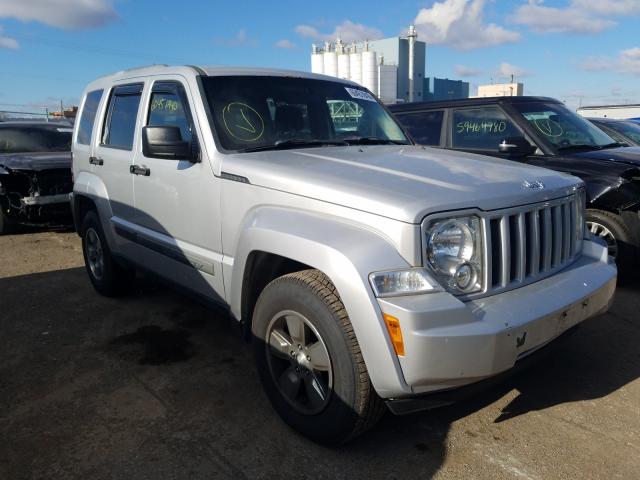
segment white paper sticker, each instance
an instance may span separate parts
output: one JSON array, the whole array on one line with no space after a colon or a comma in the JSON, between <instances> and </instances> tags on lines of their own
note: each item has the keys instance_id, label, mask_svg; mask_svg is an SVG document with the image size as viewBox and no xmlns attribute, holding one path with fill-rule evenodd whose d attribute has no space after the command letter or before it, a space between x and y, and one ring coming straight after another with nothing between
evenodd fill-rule
<instances>
[{"instance_id":1,"label":"white paper sticker","mask_svg":"<svg viewBox=\"0 0 640 480\"><path fill-rule=\"evenodd\" d=\"M349 94L352 98L375 102L377 103L376 99L369 93L365 91L357 89L346 87L345 88L345 89Z\"/></svg>"}]
</instances>

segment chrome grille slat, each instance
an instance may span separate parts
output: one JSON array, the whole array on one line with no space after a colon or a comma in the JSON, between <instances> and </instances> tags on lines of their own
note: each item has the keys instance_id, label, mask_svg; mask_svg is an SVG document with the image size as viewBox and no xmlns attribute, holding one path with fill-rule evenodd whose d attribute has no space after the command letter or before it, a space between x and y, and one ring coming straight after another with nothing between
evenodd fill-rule
<instances>
[{"instance_id":1,"label":"chrome grille slat","mask_svg":"<svg viewBox=\"0 0 640 480\"><path fill-rule=\"evenodd\" d=\"M535 276L539 273L540 255L540 247L539 210L535 209L530 213L530 266L530 275Z\"/></svg>"},{"instance_id":2,"label":"chrome grille slat","mask_svg":"<svg viewBox=\"0 0 640 480\"><path fill-rule=\"evenodd\" d=\"M484 220L486 273L484 294L502 291L535 281L563 268L580 253L579 229L577 223L582 219L581 204L576 194L569 197L551 201L541 204L530 205L489 214Z\"/></svg>"},{"instance_id":3,"label":"chrome grille slat","mask_svg":"<svg viewBox=\"0 0 640 480\"><path fill-rule=\"evenodd\" d=\"M517 282L521 282L524 280L526 272L526 250L527 244L526 233L525 214L521 212L517 216L517 236L516 234L517 241L516 250L517 254L516 261L516 272L515 276Z\"/></svg>"},{"instance_id":4,"label":"chrome grille slat","mask_svg":"<svg viewBox=\"0 0 640 480\"><path fill-rule=\"evenodd\" d=\"M500 237L501 260L500 281L500 285L503 287L507 286L510 282L511 250L509 216L503 216L500 220Z\"/></svg>"},{"instance_id":5,"label":"chrome grille slat","mask_svg":"<svg viewBox=\"0 0 640 480\"><path fill-rule=\"evenodd\" d=\"M542 261L542 270L545 271L549 270L551 268L552 256L552 231L551 212L551 208L548 207L543 209L543 224L544 226L543 233L544 231L543 238L544 243Z\"/></svg>"}]
</instances>

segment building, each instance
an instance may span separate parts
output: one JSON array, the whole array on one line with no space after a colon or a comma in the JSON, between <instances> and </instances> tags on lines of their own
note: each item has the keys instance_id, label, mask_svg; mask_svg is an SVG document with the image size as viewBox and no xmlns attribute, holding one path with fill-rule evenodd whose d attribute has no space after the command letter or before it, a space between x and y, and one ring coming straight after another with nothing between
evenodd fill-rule
<instances>
[{"instance_id":1,"label":"building","mask_svg":"<svg viewBox=\"0 0 640 480\"><path fill-rule=\"evenodd\" d=\"M577 113L585 117L621 119L626 119L640 121L640 104L629 104L627 105L612 105L590 106L581 107L577 109Z\"/></svg>"},{"instance_id":2,"label":"building","mask_svg":"<svg viewBox=\"0 0 640 480\"><path fill-rule=\"evenodd\" d=\"M432 78L425 78L423 89L425 100L433 101L444 100L449 100L465 98L469 98L469 83L459 80L442 79L434 77Z\"/></svg>"},{"instance_id":3,"label":"building","mask_svg":"<svg viewBox=\"0 0 640 480\"><path fill-rule=\"evenodd\" d=\"M322 48L312 45L311 64L312 72L351 80L364 86L380 97L383 102L388 103L419 101L424 100L424 83L426 59L426 43L417 40L415 28L410 26L407 37L395 37L346 45L338 38L334 44L326 42Z\"/></svg>"},{"instance_id":4,"label":"building","mask_svg":"<svg viewBox=\"0 0 640 480\"><path fill-rule=\"evenodd\" d=\"M498 84L482 85L478 86L478 92L477 97L485 97L508 96L522 96L524 93L524 83L505 83L503 84Z\"/></svg>"}]
</instances>

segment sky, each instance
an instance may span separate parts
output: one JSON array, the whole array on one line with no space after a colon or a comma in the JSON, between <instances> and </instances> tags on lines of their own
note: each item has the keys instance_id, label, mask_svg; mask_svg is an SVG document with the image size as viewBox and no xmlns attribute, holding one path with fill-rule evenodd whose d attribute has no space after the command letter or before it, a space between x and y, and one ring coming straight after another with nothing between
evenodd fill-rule
<instances>
[{"instance_id":1,"label":"sky","mask_svg":"<svg viewBox=\"0 0 640 480\"><path fill-rule=\"evenodd\" d=\"M640 35L640 0L440 0L422 1L400 0L299 1L129 0L0 0L0 110L39 111L77 104L85 85L99 76L132 67L157 63L180 64L256 66L309 70L311 45L340 37L346 42L404 35L409 25L415 24L419 40L427 42L427 75L469 81L472 95L479 84L507 81L512 75L525 84L525 94L551 96L565 101L572 109L582 105L640 103Z\"/></svg>"}]
</instances>

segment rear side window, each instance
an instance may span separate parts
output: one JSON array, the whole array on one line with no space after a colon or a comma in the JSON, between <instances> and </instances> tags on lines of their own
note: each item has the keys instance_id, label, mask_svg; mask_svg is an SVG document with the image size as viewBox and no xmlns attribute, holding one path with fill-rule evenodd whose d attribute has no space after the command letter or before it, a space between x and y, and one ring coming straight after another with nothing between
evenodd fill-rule
<instances>
[{"instance_id":1,"label":"rear side window","mask_svg":"<svg viewBox=\"0 0 640 480\"><path fill-rule=\"evenodd\" d=\"M408 113L398 115L398 119L414 138L418 144L432 146L439 146L440 144L444 111L427 111L429 112Z\"/></svg>"},{"instance_id":2,"label":"rear side window","mask_svg":"<svg viewBox=\"0 0 640 480\"><path fill-rule=\"evenodd\" d=\"M109 147L131 150L133 146L134 134L138 110L140 102L143 84L140 84L117 87L113 92L109 104L103 134L102 144Z\"/></svg>"},{"instance_id":3,"label":"rear side window","mask_svg":"<svg viewBox=\"0 0 640 480\"><path fill-rule=\"evenodd\" d=\"M452 148L485 150L497 152L499 144L508 137L523 136L520 131L506 116L498 107L482 107L482 108L458 109L453 112L452 143Z\"/></svg>"},{"instance_id":4,"label":"rear side window","mask_svg":"<svg viewBox=\"0 0 640 480\"><path fill-rule=\"evenodd\" d=\"M94 125L95 118L99 104L104 90L97 90L88 93L85 100L82 113L79 124L78 131L77 142L84 145L89 145L91 141Z\"/></svg>"}]
</instances>

